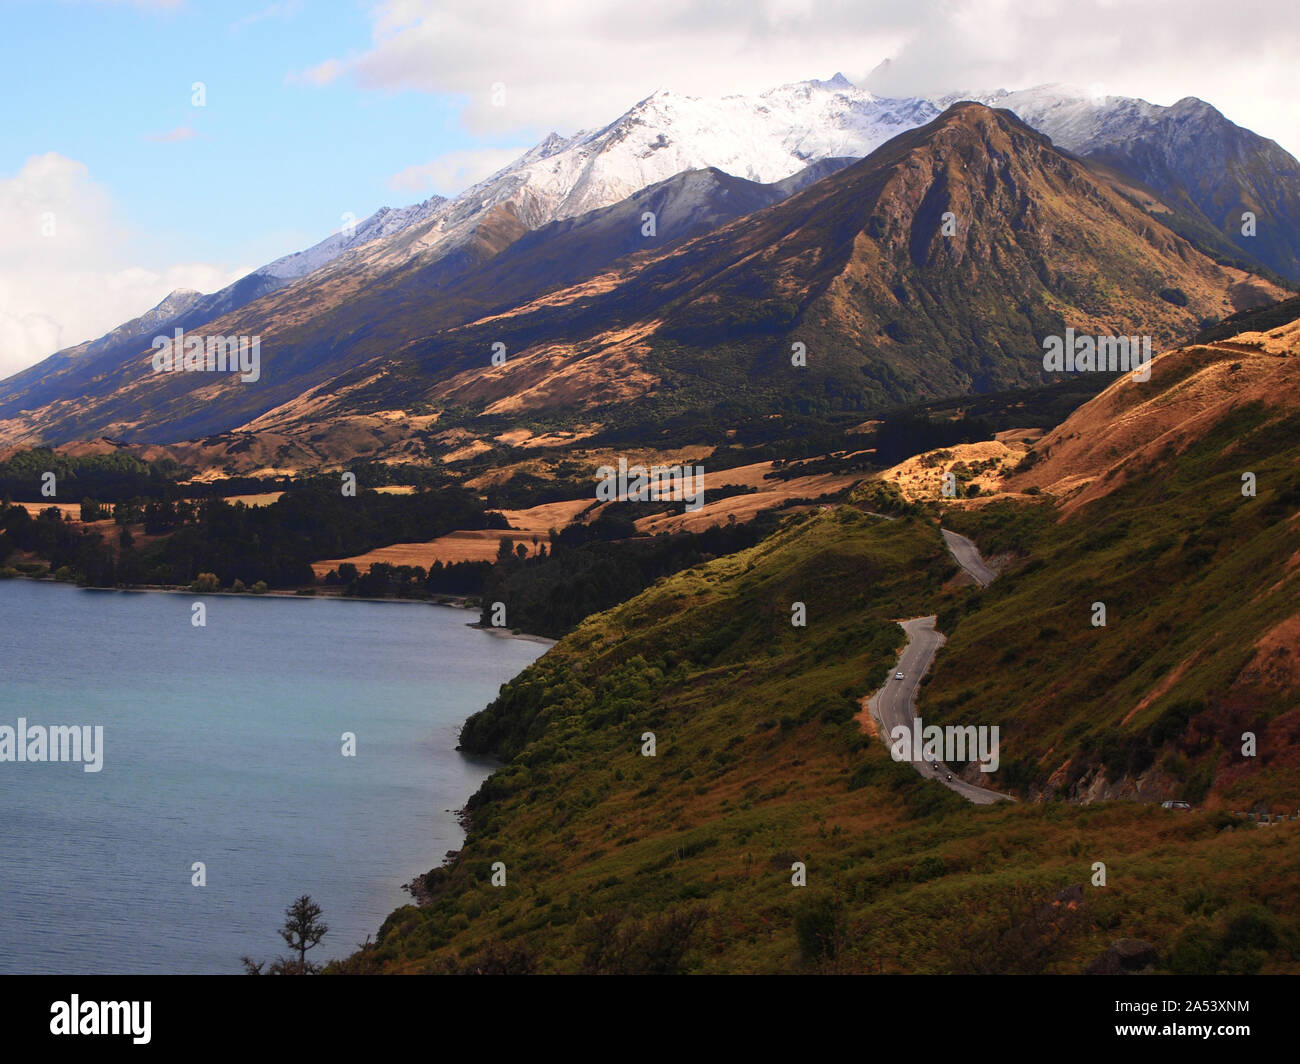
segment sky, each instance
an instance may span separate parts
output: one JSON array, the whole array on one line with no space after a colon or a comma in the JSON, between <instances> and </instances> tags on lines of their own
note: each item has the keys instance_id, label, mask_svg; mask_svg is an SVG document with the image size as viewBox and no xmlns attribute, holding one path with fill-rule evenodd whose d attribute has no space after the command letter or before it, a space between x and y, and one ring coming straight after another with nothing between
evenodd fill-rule
<instances>
[{"instance_id":1,"label":"sky","mask_svg":"<svg viewBox=\"0 0 1300 1064\"><path fill-rule=\"evenodd\" d=\"M483 0L0 0L0 93L5 121L0 160L0 378L141 314L179 286L212 292L266 262L323 240L351 217L457 192L508 163L547 134L602 126L659 88L695 95L745 94L838 72L882 95L925 95L1064 82L1166 105L1194 95L1300 157L1300 116L1292 72L1300 47L1300 7L1252 0L1224 4L1195 0L687 0L522 0L516 4Z\"/></svg>"}]
</instances>

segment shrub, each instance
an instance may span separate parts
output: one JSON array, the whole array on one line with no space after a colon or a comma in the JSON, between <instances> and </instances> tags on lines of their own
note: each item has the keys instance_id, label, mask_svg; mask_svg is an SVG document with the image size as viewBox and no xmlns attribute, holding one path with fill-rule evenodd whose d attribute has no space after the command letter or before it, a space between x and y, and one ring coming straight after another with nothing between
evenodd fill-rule
<instances>
[{"instance_id":1,"label":"shrub","mask_svg":"<svg viewBox=\"0 0 1300 1064\"><path fill-rule=\"evenodd\" d=\"M802 959L805 964L814 964L826 960L834 959L838 951L840 936L840 920L836 905L828 896L807 903L795 917L795 931Z\"/></svg>"},{"instance_id":2,"label":"shrub","mask_svg":"<svg viewBox=\"0 0 1300 1064\"><path fill-rule=\"evenodd\" d=\"M191 590L197 592L214 592L220 590L220 582L218 577L212 573L200 573L196 579L191 583Z\"/></svg>"},{"instance_id":3,"label":"shrub","mask_svg":"<svg viewBox=\"0 0 1300 1064\"><path fill-rule=\"evenodd\" d=\"M912 867L909 877L912 882L921 883L944 876L947 871L946 865L941 858L934 856L928 856Z\"/></svg>"}]
</instances>

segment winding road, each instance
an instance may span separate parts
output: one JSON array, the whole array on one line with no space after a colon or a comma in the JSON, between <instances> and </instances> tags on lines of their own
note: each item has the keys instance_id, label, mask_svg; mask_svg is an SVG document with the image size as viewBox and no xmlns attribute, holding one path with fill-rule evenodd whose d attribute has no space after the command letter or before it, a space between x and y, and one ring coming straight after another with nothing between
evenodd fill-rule
<instances>
[{"instance_id":1,"label":"winding road","mask_svg":"<svg viewBox=\"0 0 1300 1064\"><path fill-rule=\"evenodd\" d=\"M916 697L921 680L933 661L935 655L947 638L935 628L937 616L932 615L899 621L907 636L907 641L886 684L868 699L867 710L880 726L881 736L889 747L891 732L898 726L911 727L916 715ZM939 762L932 763L911 759L912 766L923 775L936 780L975 804L989 804L1001 800L1013 800L1007 795L968 783L954 775L951 780L944 778L951 773ZM975 545L966 537L941 529L945 541L958 564L984 588L996 578L996 574L985 565ZM903 680L894 678L902 672Z\"/></svg>"},{"instance_id":2,"label":"winding road","mask_svg":"<svg viewBox=\"0 0 1300 1064\"><path fill-rule=\"evenodd\" d=\"M986 587L995 579L997 574L987 567L972 541L962 535L940 528L941 533L950 551L960 566L982 587Z\"/></svg>"}]
</instances>

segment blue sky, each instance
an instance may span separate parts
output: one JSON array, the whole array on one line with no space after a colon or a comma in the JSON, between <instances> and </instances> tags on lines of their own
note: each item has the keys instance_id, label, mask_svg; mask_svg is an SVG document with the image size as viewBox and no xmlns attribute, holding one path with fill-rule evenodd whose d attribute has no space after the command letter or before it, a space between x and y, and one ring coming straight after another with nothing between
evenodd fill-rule
<instances>
[{"instance_id":1,"label":"blue sky","mask_svg":"<svg viewBox=\"0 0 1300 1064\"><path fill-rule=\"evenodd\" d=\"M294 83L293 74L368 45L371 25L362 6L344 2L272 6L273 13L243 24L240 20L269 10L267 1L167 5L9 0L0 41L0 98L6 101L5 135L0 142L0 174L16 173L28 157L53 151L86 165L93 180L107 187L137 237L135 252L147 266L188 259L254 266L328 236L346 210L362 218L384 205L395 206L424 199L433 189L393 189L388 181L404 168L457 149L517 143L517 136L471 136L458 119L465 101L459 94L404 91L361 92L351 85ZM206 107L191 106L193 83L206 85Z\"/></svg>"}]
</instances>

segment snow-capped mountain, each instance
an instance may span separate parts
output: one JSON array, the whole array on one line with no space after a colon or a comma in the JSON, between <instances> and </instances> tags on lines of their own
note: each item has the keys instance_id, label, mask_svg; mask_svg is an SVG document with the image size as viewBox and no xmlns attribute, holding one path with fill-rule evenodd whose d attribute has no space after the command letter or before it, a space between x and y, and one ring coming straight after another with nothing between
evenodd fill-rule
<instances>
[{"instance_id":1,"label":"snow-capped mountain","mask_svg":"<svg viewBox=\"0 0 1300 1064\"><path fill-rule=\"evenodd\" d=\"M604 127L567 136L552 133L518 159L450 200L437 196L405 208L380 210L350 231L340 231L302 252L285 255L212 296L177 291L148 313L97 340L57 353L52 360L119 359L148 345L150 337L176 324L190 328L231 314L255 302L258 320L273 321L283 300L314 306L321 284L343 292L358 283L407 276L441 261L443 271L421 272L422 284L436 284L485 259L526 231L612 205L677 174L711 168L758 183L777 183L822 160L865 156L896 135L929 122L957 99L970 99L1010 110L1067 150L1108 162L1195 216L1195 224L1291 278L1300 276L1300 164L1274 143L1232 124L1209 105L1188 98L1168 108L1118 96L1099 99L1065 85L1046 85L1026 90L960 93L933 99L879 97L836 76L784 85L755 96L695 98L668 91L655 92ZM1258 239L1235 236L1231 222L1248 202L1265 218ZM9 380L30 387L43 371L39 365Z\"/></svg>"},{"instance_id":2,"label":"snow-capped mountain","mask_svg":"<svg viewBox=\"0 0 1300 1064\"><path fill-rule=\"evenodd\" d=\"M1057 144L1077 154L1087 154L1101 148L1135 141L1167 123L1170 117L1207 117L1206 112L1219 113L1202 101L1189 97L1169 107L1150 103L1136 98L1096 95L1071 84L1053 83L1015 91L1004 90L951 93L935 100L943 108L959 100L972 100L1012 111L1033 128L1048 135Z\"/></svg>"},{"instance_id":3,"label":"snow-capped mountain","mask_svg":"<svg viewBox=\"0 0 1300 1064\"><path fill-rule=\"evenodd\" d=\"M188 329L229 314L296 281L318 274L323 278L351 274L377 275L430 264L471 243L480 224L496 207L506 210L526 231L612 205L652 185L687 171L713 168L757 183L773 184L805 170L811 162L866 155L898 133L933 119L940 110L928 100L879 98L837 74L832 79L788 84L754 97L695 98L668 91L655 92L605 127L565 137L552 133L517 160L451 199L437 196L404 208L383 208L348 231L341 229L308 249L278 258L214 294L174 291L156 307L98 339L58 352L52 359L115 358L147 346L154 335L178 326ZM26 381L38 375L39 365L16 376Z\"/></svg>"},{"instance_id":4,"label":"snow-capped mountain","mask_svg":"<svg viewBox=\"0 0 1300 1064\"><path fill-rule=\"evenodd\" d=\"M345 227L304 251L288 254L260 268L256 273L287 281L302 277L325 265L350 249L394 235L434 214L448 200L441 196L434 196L418 204L396 209L384 207L360 223L349 228Z\"/></svg>"},{"instance_id":5,"label":"snow-capped mountain","mask_svg":"<svg viewBox=\"0 0 1300 1064\"><path fill-rule=\"evenodd\" d=\"M823 159L865 156L898 133L932 120L940 109L925 99L883 99L854 86L838 73L830 80L793 83L753 97L737 95L705 100L661 89L606 126L565 137L552 133L523 156L405 227L395 240L370 244L332 260L330 271L388 270L414 258L423 265L464 244L490 210L503 207L528 230L615 204L649 186L686 171L713 168L763 185L778 182Z\"/></svg>"},{"instance_id":6,"label":"snow-capped mountain","mask_svg":"<svg viewBox=\"0 0 1300 1064\"><path fill-rule=\"evenodd\" d=\"M524 219L532 224L575 216L619 201L649 185L688 170L712 167L732 175L765 184L777 182L824 158L864 156L895 135L935 118L940 110L927 100L887 100L858 89L839 74L828 81L802 82L773 89L757 97L733 96L705 100L662 90L641 101L616 120L599 130L579 132L565 141L553 135L522 159L465 192L458 200L488 202L503 179L526 189L537 216Z\"/></svg>"},{"instance_id":7,"label":"snow-capped mountain","mask_svg":"<svg viewBox=\"0 0 1300 1064\"><path fill-rule=\"evenodd\" d=\"M1024 90L951 94L934 102L941 108L963 98L1014 111L1026 123L1076 155L1106 163L1157 192L1169 205L1188 214L1192 226L1205 226L1204 235L1225 246L1230 245L1295 282L1300 277L1300 163L1276 143L1230 121L1209 103L1188 96L1167 107L1128 97L1096 96L1068 84L1047 84ZM1256 214L1255 232L1242 232L1244 210Z\"/></svg>"}]
</instances>

